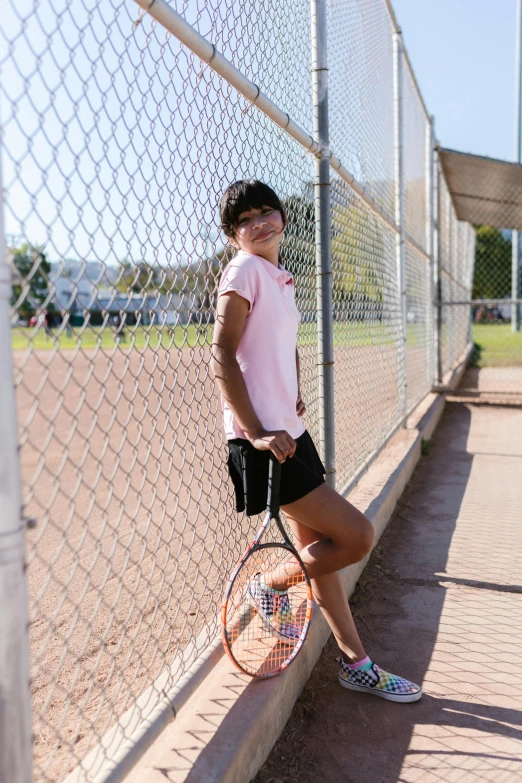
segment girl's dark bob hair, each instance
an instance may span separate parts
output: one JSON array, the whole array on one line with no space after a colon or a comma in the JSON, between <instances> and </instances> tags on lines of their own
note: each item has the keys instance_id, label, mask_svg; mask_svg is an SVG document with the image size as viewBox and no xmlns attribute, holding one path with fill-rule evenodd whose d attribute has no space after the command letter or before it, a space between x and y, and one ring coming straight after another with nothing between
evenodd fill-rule
<instances>
[{"instance_id":1,"label":"girl's dark bob hair","mask_svg":"<svg viewBox=\"0 0 522 783\"><path fill-rule=\"evenodd\" d=\"M282 204L276 193L267 184L255 179L236 181L228 186L221 198L219 207L220 213L221 228L226 236L234 238L239 217L243 212L264 207L270 207L280 212L284 225L286 225L286 218Z\"/></svg>"}]
</instances>

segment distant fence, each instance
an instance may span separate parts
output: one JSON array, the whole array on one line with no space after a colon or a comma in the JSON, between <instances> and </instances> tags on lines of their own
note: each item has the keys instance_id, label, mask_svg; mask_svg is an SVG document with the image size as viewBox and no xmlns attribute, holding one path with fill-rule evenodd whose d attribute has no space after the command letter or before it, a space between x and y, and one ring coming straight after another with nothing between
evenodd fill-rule
<instances>
[{"instance_id":1,"label":"distant fence","mask_svg":"<svg viewBox=\"0 0 522 783\"><path fill-rule=\"evenodd\" d=\"M385 0L348 0L312 6L303 0L265 0L255 3L140 2L69 2L58 8L47 0L20 5L13 0L3 5L0 57L2 185L7 257L12 275L2 307L9 303L25 518L33 520L27 534L27 547L35 780L103 781L114 764L123 771L143 721L156 712L218 636L218 611L224 581L258 522L235 514L225 468L226 451L218 398L208 365L216 287L228 255L217 229L217 203L222 190L233 180L254 176L268 182L281 195L290 218L282 253L294 275L302 320L298 337L307 427L320 446L330 483L346 492L436 380L456 362L470 339L469 307L441 313L434 300L470 299L475 231L457 221L437 159L435 138L391 9ZM2 339L8 340L7 315L0 323ZM326 14L326 39L317 32ZM17 451L12 436L8 445L11 460ZM20 525L14 510L6 525Z\"/></svg>"}]
</instances>

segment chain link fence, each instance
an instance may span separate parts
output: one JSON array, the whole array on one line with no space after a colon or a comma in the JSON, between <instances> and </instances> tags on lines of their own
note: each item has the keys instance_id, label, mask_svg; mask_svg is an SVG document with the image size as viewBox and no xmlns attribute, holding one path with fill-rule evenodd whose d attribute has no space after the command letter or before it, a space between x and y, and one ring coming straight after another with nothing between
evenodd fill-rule
<instances>
[{"instance_id":1,"label":"chain link fence","mask_svg":"<svg viewBox=\"0 0 522 783\"><path fill-rule=\"evenodd\" d=\"M520 331L521 273L519 232L520 226L519 184L517 178L519 166L502 161L441 149L439 153L446 178L441 191L441 220L449 225L454 219L453 206L469 220L473 220L475 230L471 236L462 225L452 227L443 248L446 284L442 293L443 328L448 330L448 337L445 341L446 360L451 361L453 349L450 335L464 331L471 324L471 334L474 344L473 366L468 369L459 391L462 395L491 402L522 402L522 335ZM474 274L469 285L460 265L468 252L474 256ZM451 185L452 197L450 197L446 184Z\"/></svg>"},{"instance_id":2,"label":"chain link fence","mask_svg":"<svg viewBox=\"0 0 522 783\"><path fill-rule=\"evenodd\" d=\"M448 188L441 173L439 177L439 192L438 207L439 239L440 301L444 303L462 303L460 304L443 304L441 309L440 352L441 371L444 375L457 361L467 343L471 339L470 326L470 313L471 283L473 274L475 238L473 228L468 224L458 222Z\"/></svg>"},{"instance_id":3,"label":"chain link fence","mask_svg":"<svg viewBox=\"0 0 522 783\"><path fill-rule=\"evenodd\" d=\"M513 243L518 244L519 232L479 224L476 228L475 271L473 281L471 314L472 324L471 331L474 347L473 366L468 369L462 385L462 393L500 402L522 402L522 334L520 330L520 297L522 289L522 275L520 263L516 263L518 274L513 271ZM518 249L517 260L521 257Z\"/></svg>"},{"instance_id":4,"label":"chain link fence","mask_svg":"<svg viewBox=\"0 0 522 783\"><path fill-rule=\"evenodd\" d=\"M35 780L39 781L94 780L139 722L216 639L223 582L258 523L233 512L219 402L209 365L217 282L230 255L216 227L220 192L233 180L254 176L268 182L283 199L290 220L282 251L284 264L295 274L297 301L302 317L298 340L308 430L319 441L321 406L317 361L318 337L313 156L133 2L76 0L61 4L5 1L0 34L0 114L7 257L12 272L11 323L25 516L37 520L27 537ZM332 152L343 166L333 171L330 191L335 399L336 484L339 491L352 486L359 473L432 386L436 371L433 232L430 123L408 62L402 52L402 182L397 182L393 38L397 28L384 0L331 1L327 4ZM281 0L241 3L178 1L170 5L308 134L313 134L309 3ZM439 173L437 244L443 300L470 299L474 238L471 226L457 223L443 176ZM445 372L460 358L470 338L469 307L442 307L442 364ZM124 724L134 707L132 727L101 746L102 738ZM404 207L401 228L396 209L402 187ZM402 236L405 263L397 263Z\"/></svg>"}]
</instances>

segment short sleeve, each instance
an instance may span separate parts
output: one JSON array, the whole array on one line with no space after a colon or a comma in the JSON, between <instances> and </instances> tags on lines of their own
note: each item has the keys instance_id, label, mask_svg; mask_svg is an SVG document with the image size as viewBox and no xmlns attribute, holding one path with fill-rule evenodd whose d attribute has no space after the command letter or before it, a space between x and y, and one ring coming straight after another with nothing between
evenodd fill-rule
<instances>
[{"instance_id":1,"label":"short sleeve","mask_svg":"<svg viewBox=\"0 0 522 783\"><path fill-rule=\"evenodd\" d=\"M229 292L235 292L243 298L247 300L249 304L249 314L255 302L258 284L258 277L255 269L253 265L248 263L238 263L233 259L226 268L221 278L218 290L218 297Z\"/></svg>"}]
</instances>

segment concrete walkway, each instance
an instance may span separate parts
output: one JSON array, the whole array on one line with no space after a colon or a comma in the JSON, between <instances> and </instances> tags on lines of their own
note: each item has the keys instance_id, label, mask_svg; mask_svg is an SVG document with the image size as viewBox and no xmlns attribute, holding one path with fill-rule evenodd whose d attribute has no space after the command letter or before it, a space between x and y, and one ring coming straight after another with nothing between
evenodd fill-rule
<instances>
[{"instance_id":1,"label":"concrete walkway","mask_svg":"<svg viewBox=\"0 0 522 783\"><path fill-rule=\"evenodd\" d=\"M256 779L256 783L281 782L370 783L471 783L477 781L513 783L522 779L522 409L448 403L428 456L422 458L358 586L352 604L369 655L383 667L423 683L424 699L413 705L399 705L341 689L336 682L336 644L330 639L277 745Z\"/></svg>"}]
</instances>

